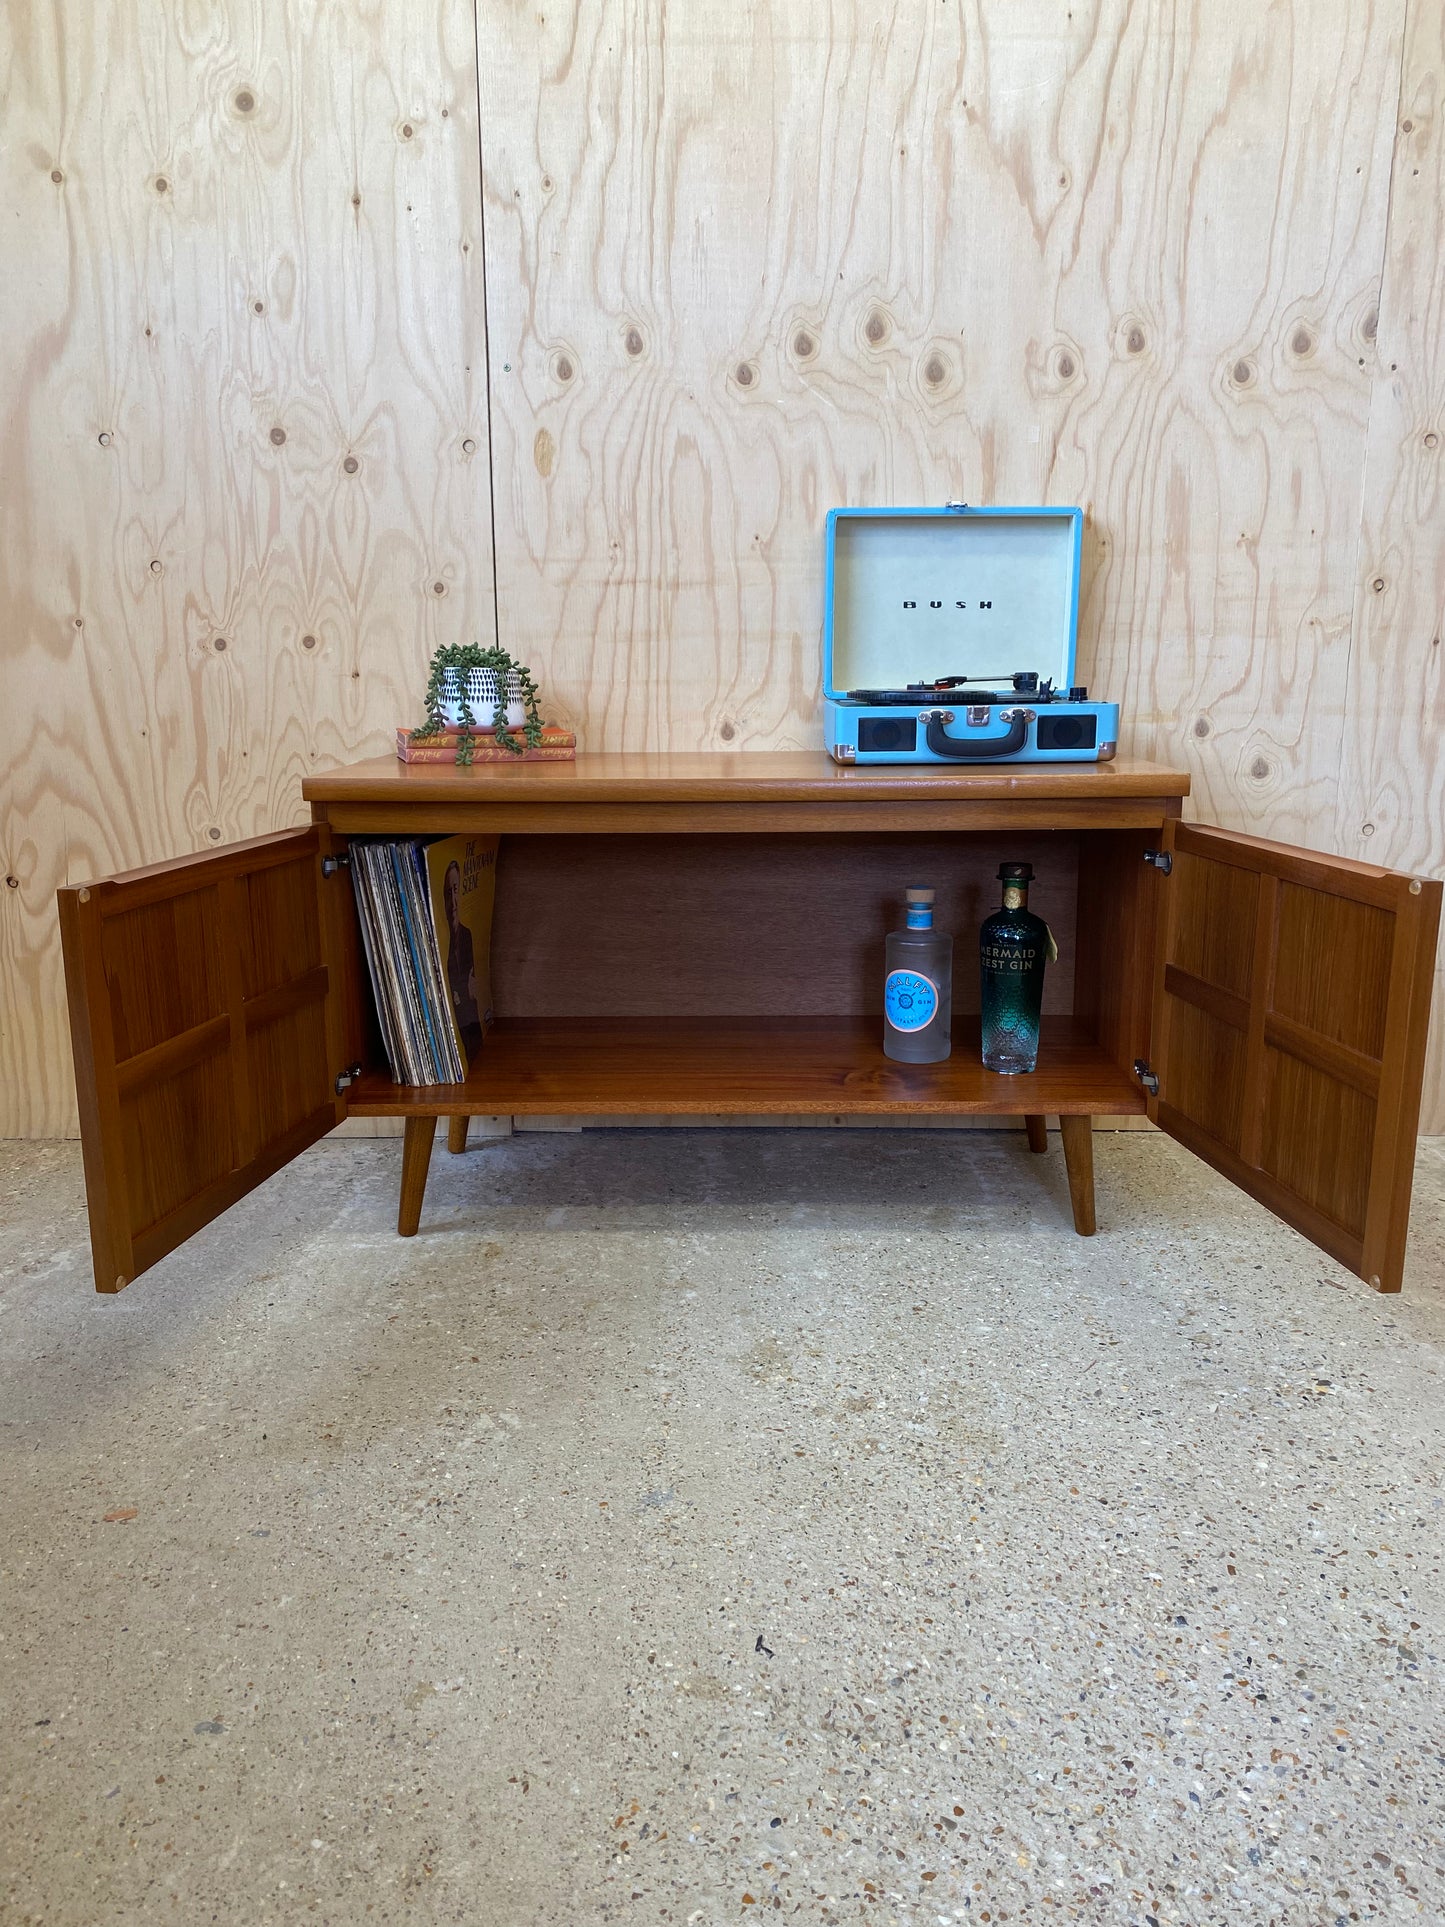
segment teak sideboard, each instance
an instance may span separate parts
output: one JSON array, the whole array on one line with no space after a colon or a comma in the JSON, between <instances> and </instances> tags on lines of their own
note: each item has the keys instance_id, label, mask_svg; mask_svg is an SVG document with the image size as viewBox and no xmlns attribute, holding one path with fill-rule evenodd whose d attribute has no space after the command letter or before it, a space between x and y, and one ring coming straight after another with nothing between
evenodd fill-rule
<instances>
[{"instance_id":1,"label":"teak sideboard","mask_svg":"<svg viewBox=\"0 0 1445 1927\"><path fill-rule=\"evenodd\" d=\"M1100 766L838 768L820 753L762 753L579 756L576 762L442 767L379 759L306 779L312 824L59 893L96 1287L119 1290L350 1114L406 1118L399 1231L416 1232L437 1118L461 1148L469 1115L1024 1115L1032 1147L1045 1149L1044 1117L1059 1115L1076 1229L1094 1230L1091 1117L1141 1113L1381 1291L1401 1285L1441 883L1182 821L1187 774L1127 758ZM500 832L492 964L495 1022L461 1086L401 1087L391 1083L371 1003L346 860L352 836ZM994 874L1002 858L1029 859L1038 873L1032 900L1056 934L1037 1071L1014 1078L986 1072L978 1056L976 929L998 900ZM954 1051L941 1065L899 1065L881 1051L882 938L898 922L904 887L934 884L940 925L956 933Z\"/></svg>"}]
</instances>

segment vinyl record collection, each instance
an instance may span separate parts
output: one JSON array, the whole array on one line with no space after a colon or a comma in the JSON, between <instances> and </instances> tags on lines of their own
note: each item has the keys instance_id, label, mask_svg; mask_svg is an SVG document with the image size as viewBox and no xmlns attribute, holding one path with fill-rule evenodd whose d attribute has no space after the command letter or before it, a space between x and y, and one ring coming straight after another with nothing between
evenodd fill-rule
<instances>
[{"instance_id":1,"label":"vinyl record collection","mask_svg":"<svg viewBox=\"0 0 1445 1927\"><path fill-rule=\"evenodd\" d=\"M401 1084L426 1085L464 1081L466 1071L451 1017L429 892L424 845L417 839L356 841L352 845L352 876L376 1007L394 1080Z\"/></svg>"}]
</instances>

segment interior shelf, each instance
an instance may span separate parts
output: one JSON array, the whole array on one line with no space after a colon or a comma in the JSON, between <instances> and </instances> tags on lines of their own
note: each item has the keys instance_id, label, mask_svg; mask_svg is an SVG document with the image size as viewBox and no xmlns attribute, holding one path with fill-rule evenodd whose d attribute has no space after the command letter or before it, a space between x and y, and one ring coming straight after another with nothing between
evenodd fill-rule
<instances>
[{"instance_id":1,"label":"interior shelf","mask_svg":"<svg viewBox=\"0 0 1445 1927\"><path fill-rule=\"evenodd\" d=\"M1139 1114L1147 1108L1143 1091L1096 1043L1086 1027L1071 1017L1044 1017L1038 1069L1029 1075L1003 1076L987 1071L979 1059L979 1019L955 1019L952 1057L937 1065L905 1065L886 1058L881 1047L881 1018L555 1017L502 1020L486 1038L463 1085L395 1086L385 1071L366 1071L350 1089L347 1109L354 1115L444 1115L460 1112L521 1115L810 1114Z\"/></svg>"}]
</instances>

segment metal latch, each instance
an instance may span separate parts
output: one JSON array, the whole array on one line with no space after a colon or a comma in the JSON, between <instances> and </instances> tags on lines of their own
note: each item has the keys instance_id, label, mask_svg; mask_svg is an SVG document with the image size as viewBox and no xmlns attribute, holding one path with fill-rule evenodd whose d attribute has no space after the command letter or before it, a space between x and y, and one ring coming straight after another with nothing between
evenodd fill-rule
<instances>
[{"instance_id":1,"label":"metal latch","mask_svg":"<svg viewBox=\"0 0 1445 1927\"><path fill-rule=\"evenodd\" d=\"M338 1096L343 1094L351 1085L359 1079L362 1073L362 1066L358 1061L337 1075L335 1082L335 1092Z\"/></svg>"},{"instance_id":2,"label":"metal latch","mask_svg":"<svg viewBox=\"0 0 1445 1927\"><path fill-rule=\"evenodd\" d=\"M986 705L968 705L965 712L965 720L968 727L987 727L991 717L990 708Z\"/></svg>"},{"instance_id":3,"label":"metal latch","mask_svg":"<svg viewBox=\"0 0 1445 1927\"><path fill-rule=\"evenodd\" d=\"M1159 1080L1157 1075L1153 1073L1147 1061L1141 1058L1134 1062L1134 1072L1150 1096L1157 1096L1159 1091Z\"/></svg>"},{"instance_id":4,"label":"metal latch","mask_svg":"<svg viewBox=\"0 0 1445 1927\"><path fill-rule=\"evenodd\" d=\"M350 868L350 860L349 853L343 852L336 855L323 856L321 866L323 877L330 877L336 874L338 870Z\"/></svg>"},{"instance_id":5,"label":"metal latch","mask_svg":"<svg viewBox=\"0 0 1445 1927\"><path fill-rule=\"evenodd\" d=\"M1143 860L1154 867L1166 876L1172 873L1172 857L1171 853L1152 850L1144 850L1143 855Z\"/></svg>"}]
</instances>

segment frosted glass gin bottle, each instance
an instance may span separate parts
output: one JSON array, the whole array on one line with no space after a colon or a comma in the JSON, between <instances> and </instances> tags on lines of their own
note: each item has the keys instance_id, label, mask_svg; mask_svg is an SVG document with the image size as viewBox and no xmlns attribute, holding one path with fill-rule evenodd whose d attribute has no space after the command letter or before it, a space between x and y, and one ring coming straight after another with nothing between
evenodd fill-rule
<instances>
[{"instance_id":1,"label":"frosted glass gin bottle","mask_svg":"<svg viewBox=\"0 0 1445 1927\"><path fill-rule=\"evenodd\" d=\"M892 1060L924 1064L944 1060L951 1052L952 937L933 930L933 889L914 888L906 890L906 928L887 935L884 995L884 1051Z\"/></svg>"},{"instance_id":2,"label":"frosted glass gin bottle","mask_svg":"<svg viewBox=\"0 0 1445 1927\"><path fill-rule=\"evenodd\" d=\"M1034 873L1028 863L1004 863L997 872L1003 886L1003 906L982 924L980 934L982 1061L989 1070L1005 1074L1028 1073L1035 1069L1038 1051L1043 980L1046 963L1056 958L1057 950L1047 924L1027 908L1028 887Z\"/></svg>"}]
</instances>

